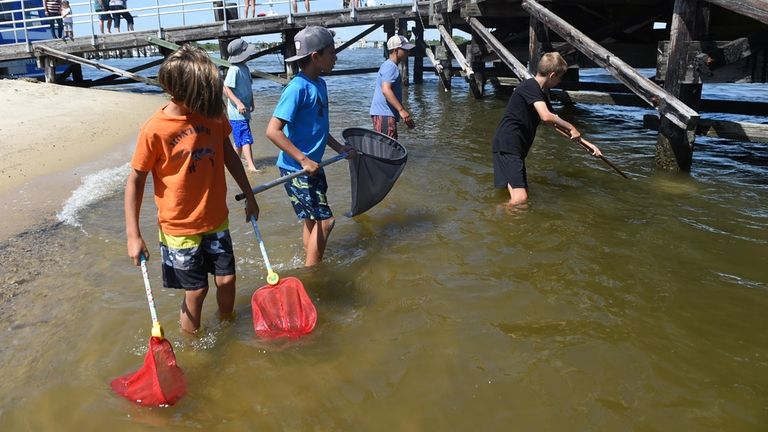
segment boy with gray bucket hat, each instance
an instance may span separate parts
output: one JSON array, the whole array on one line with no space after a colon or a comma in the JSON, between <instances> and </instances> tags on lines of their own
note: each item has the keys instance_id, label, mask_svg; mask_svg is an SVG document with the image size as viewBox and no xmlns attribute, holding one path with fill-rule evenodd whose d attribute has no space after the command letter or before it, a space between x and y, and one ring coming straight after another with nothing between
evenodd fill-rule
<instances>
[{"instance_id":1,"label":"boy with gray bucket hat","mask_svg":"<svg viewBox=\"0 0 768 432\"><path fill-rule=\"evenodd\" d=\"M239 38L230 42L227 48L228 56L227 60L231 63L224 81L224 92L227 97L227 113L231 125L235 148L238 156L245 156L247 169L251 172L258 172L254 164L251 147L254 142L250 126L251 113L254 109L253 102L252 77L249 69L246 63L250 56L256 52L256 47Z\"/></svg>"},{"instance_id":2,"label":"boy with gray bucket hat","mask_svg":"<svg viewBox=\"0 0 768 432\"><path fill-rule=\"evenodd\" d=\"M340 144L330 133L328 94L326 84L320 74L331 72L336 61L333 37L334 33L323 27L311 26L300 31L294 37L296 55L286 58L285 62L296 62L301 70L284 89L267 127L266 136L281 150L277 162L282 177L304 169L310 174L299 176L284 185L297 217L303 221L303 242L306 255L305 266L314 266L322 260L328 238L335 221L327 200L326 193L328 188L324 172L319 166L327 144L338 153L348 152L350 158L356 154L353 147Z\"/></svg>"}]
</instances>

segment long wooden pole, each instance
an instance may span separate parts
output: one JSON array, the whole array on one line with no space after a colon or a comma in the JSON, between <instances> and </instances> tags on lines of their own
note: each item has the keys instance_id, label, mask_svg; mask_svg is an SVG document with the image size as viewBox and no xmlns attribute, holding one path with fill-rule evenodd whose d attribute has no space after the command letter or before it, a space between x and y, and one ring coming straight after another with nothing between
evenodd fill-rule
<instances>
[{"instance_id":1,"label":"long wooden pole","mask_svg":"<svg viewBox=\"0 0 768 432\"><path fill-rule=\"evenodd\" d=\"M606 158L602 155L597 157L599 158L620 175L626 179L630 178L622 172L622 171ZM583 138L579 138L576 142L591 154L593 150L588 146L593 144ZM559 126L555 124L555 129L561 134L566 137L570 139L570 133Z\"/></svg>"}]
</instances>

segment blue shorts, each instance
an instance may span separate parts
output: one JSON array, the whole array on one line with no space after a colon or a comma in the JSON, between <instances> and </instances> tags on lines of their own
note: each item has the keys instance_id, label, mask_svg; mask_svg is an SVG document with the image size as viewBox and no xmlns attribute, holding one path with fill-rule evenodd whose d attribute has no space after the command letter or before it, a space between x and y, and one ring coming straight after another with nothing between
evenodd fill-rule
<instances>
[{"instance_id":1,"label":"blue shorts","mask_svg":"<svg viewBox=\"0 0 768 432\"><path fill-rule=\"evenodd\" d=\"M250 125L248 120L229 120L230 124L232 128L232 134L234 139L234 143L237 149L241 148L245 145L250 145L254 143L251 130Z\"/></svg>"},{"instance_id":2,"label":"blue shorts","mask_svg":"<svg viewBox=\"0 0 768 432\"><path fill-rule=\"evenodd\" d=\"M173 236L159 232L162 263L163 283L166 288L175 288L189 290L196 290L208 287L208 273L218 276L235 275L235 263L231 237L226 222L214 231L197 235L181 236Z\"/></svg>"},{"instance_id":3,"label":"blue shorts","mask_svg":"<svg viewBox=\"0 0 768 432\"><path fill-rule=\"evenodd\" d=\"M289 197L294 210L299 219L324 220L334 217L328 204L326 195L328 187L324 171L321 170L313 176L299 176L290 181L285 183L284 186ZM296 172L280 168L281 177Z\"/></svg>"}]
</instances>

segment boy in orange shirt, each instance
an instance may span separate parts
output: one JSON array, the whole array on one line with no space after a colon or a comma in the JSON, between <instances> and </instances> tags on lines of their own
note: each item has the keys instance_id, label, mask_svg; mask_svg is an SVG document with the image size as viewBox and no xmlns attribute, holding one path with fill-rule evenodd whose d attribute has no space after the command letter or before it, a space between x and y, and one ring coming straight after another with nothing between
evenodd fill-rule
<instances>
[{"instance_id":1,"label":"boy in orange shirt","mask_svg":"<svg viewBox=\"0 0 768 432\"><path fill-rule=\"evenodd\" d=\"M159 69L158 81L172 99L149 119L140 130L125 191L125 213L128 254L137 266L142 255L148 259L149 253L139 228L139 217L147 174L152 171L155 200L158 210L159 233L164 287L186 290L180 313L181 329L194 334L200 327L202 306L208 290L208 273L214 274L219 312L224 319L232 315L235 297L235 263L229 230L224 167L228 170L246 196L246 221L252 216L258 217L259 209L243 167L229 140L231 129L224 112L222 82L215 65L202 49L186 45L168 57Z\"/></svg>"}]
</instances>

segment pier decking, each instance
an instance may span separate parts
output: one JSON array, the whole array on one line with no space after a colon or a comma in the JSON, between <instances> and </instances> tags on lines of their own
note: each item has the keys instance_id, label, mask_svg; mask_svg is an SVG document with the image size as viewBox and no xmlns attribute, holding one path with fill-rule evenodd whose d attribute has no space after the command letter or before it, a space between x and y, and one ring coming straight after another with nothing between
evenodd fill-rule
<instances>
[{"instance_id":1,"label":"pier decking","mask_svg":"<svg viewBox=\"0 0 768 432\"><path fill-rule=\"evenodd\" d=\"M409 74L408 65L401 65L405 84L422 82L424 57L428 58L443 87L450 90L452 78L460 76L467 80L475 97L483 97L489 79L498 86L530 77L542 52L559 51L571 65L561 87L552 95L565 103L605 103L643 105L657 109L657 120L647 119L646 124L660 130L656 151L657 166L674 170L690 170L696 133L735 138L764 141L768 135L768 126L730 122L701 121L700 111L712 110L712 102L701 99L702 84L713 82L766 82L768 71L765 34L768 21L768 2L763 0L549 0L428 0L402 4L239 19L230 3L214 2L212 22L194 25L81 37L69 42L54 40L0 46L0 61L36 57L46 68L46 80L56 81L55 64L61 62L99 67L98 63L78 59L96 52L154 47L165 53L184 42L218 40L221 47L235 37L280 33L283 42L255 55L280 51L287 57L293 54L293 36L304 26L319 25L331 28L365 25L369 28L336 49L340 51L383 25L386 35L405 34L415 39L413 74ZM714 110L759 115L768 112L768 103L721 101ZM622 84L580 83L579 67L603 67ZM288 64L279 75L252 70L252 75L282 84L295 73ZM424 42L425 27L438 30L442 44L430 48ZM455 28L471 35L471 42L457 46L451 34ZM112 71L117 75L146 82L152 79L138 76L132 71ZM655 77L645 77L636 68L656 68ZM343 72L370 73L369 69Z\"/></svg>"}]
</instances>

